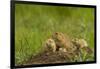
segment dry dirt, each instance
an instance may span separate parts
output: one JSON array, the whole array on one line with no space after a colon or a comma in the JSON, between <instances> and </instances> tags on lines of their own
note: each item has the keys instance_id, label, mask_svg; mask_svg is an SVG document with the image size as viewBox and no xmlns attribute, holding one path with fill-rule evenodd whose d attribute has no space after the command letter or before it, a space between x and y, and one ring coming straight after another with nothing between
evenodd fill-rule
<instances>
[{"instance_id":1,"label":"dry dirt","mask_svg":"<svg viewBox=\"0 0 100 69\"><path fill-rule=\"evenodd\" d=\"M68 55L70 54L62 53L58 51L54 53L53 52L45 51L47 52L43 52L35 56L32 56L27 62L23 63L23 65L27 65L38 64L47 64L60 63L66 63L71 61L70 57Z\"/></svg>"}]
</instances>

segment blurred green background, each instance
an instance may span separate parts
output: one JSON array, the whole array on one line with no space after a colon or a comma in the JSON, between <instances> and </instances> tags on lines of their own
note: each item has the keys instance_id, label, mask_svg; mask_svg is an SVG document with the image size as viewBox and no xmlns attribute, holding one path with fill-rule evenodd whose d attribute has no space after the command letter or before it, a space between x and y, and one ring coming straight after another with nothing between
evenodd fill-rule
<instances>
[{"instance_id":1,"label":"blurred green background","mask_svg":"<svg viewBox=\"0 0 100 69\"><path fill-rule=\"evenodd\" d=\"M83 38L87 41L89 46L92 48L94 48L94 8L88 8L76 7L58 6L40 5L18 4L16 4L15 7L15 64L21 64L26 61L33 55L35 55L41 51L43 42L50 37L53 32L61 32L65 34L68 34L72 39L72 37L76 38Z\"/></svg>"}]
</instances>

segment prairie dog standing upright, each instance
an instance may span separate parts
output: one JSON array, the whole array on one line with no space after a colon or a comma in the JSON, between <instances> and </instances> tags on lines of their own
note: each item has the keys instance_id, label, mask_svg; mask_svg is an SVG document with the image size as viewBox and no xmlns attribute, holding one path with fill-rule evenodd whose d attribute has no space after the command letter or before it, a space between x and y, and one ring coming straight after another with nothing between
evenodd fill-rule
<instances>
[{"instance_id":1,"label":"prairie dog standing upright","mask_svg":"<svg viewBox=\"0 0 100 69\"><path fill-rule=\"evenodd\" d=\"M57 32L52 35L52 39L55 41L57 48L65 48L67 52L72 52L74 47L73 46L69 37L64 35L64 34L60 32Z\"/></svg>"}]
</instances>

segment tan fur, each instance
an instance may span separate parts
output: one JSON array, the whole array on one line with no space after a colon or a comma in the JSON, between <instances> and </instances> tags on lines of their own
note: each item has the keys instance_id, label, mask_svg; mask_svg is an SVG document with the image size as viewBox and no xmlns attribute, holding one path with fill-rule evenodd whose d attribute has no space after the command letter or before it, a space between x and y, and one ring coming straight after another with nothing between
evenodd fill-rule
<instances>
[{"instance_id":1,"label":"tan fur","mask_svg":"<svg viewBox=\"0 0 100 69\"><path fill-rule=\"evenodd\" d=\"M57 32L53 34L52 37L53 38L55 42L57 47L60 48L65 48L67 50L65 51L71 52L73 47L73 46L69 37L64 35L64 34L60 32Z\"/></svg>"},{"instance_id":2,"label":"tan fur","mask_svg":"<svg viewBox=\"0 0 100 69\"><path fill-rule=\"evenodd\" d=\"M88 47L88 45L86 41L87 40L81 39L79 39L78 43L79 43L81 48L86 47Z\"/></svg>"},{"instance_id":3,"label":"tan fur","mask_svg":"<svg viewBox=\"0 0 100 69\"><path fill-rule=\"evenodd\" d=\"M77 38L73 40L74 44L80 48L87 47L88 47L87 41L83 39L79 39Z\"/></svg>"},{"instance_id":4,"label":"tan fur","mask_svg":"<svg viewBox=\"0 0 100 69\"><path fill-rule=\"evenodd\" d=\"M51 39L47 39L46 42L45 46L50 50L53 52L57 51L56 50L56 45L54 40L50 38Z\"/></svg>"}]
</instances>

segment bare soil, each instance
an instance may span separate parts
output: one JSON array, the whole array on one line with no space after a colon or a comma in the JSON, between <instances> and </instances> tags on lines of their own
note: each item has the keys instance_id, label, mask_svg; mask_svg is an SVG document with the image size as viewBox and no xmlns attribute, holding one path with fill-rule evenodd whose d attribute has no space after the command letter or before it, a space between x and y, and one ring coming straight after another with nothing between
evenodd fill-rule
<instances>
[{"instance_id":1,"label":"bare soil","mask_svg":"<svg viewBox=\"0 0 100 69\"><path fill-rule=\"evenodd\" d=\"M54 53L52 52L47 51L45 52L39 53L38 55L34 56L31 57L28 61L23 64L23 65L27 65L38 64L48 64L61 63L66 63L71 61L70 58L71 57L67 57L69 56L65 54L67 53L63 53L62 55L62 53L58 51Z\"/></svg>"}]
</instances>

